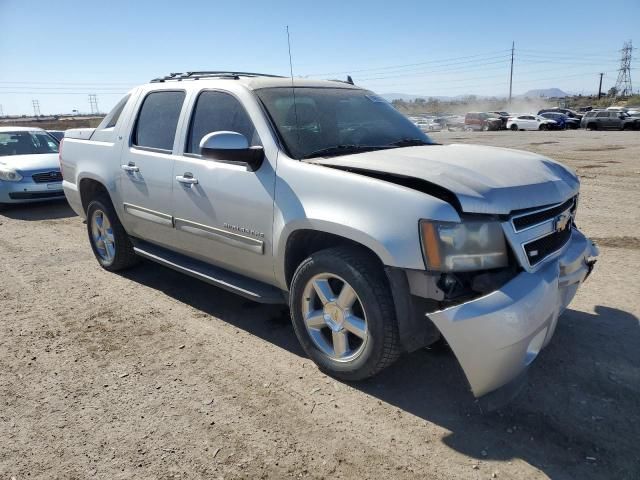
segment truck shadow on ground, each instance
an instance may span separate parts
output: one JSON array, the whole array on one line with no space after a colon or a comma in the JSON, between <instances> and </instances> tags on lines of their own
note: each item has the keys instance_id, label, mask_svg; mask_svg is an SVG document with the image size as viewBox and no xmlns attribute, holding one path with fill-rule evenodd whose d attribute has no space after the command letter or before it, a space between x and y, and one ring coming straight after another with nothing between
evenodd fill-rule
<instances>
[{"instance_id":1,"label":"truck shadow on ground","mask_svg":"<svg viewBox=\"0 0 640 480\"><path fill-rule=\"evenodd\" d=\"M640 430L640 332L638 318L627 312L604 306L596 306L594 314L569 310L561 317L553 340L532 366L527 384L517 398L504 409L482 415L468 388L464 375L451 351L443 344L407 355L373 379L348 385L354 388L451 432L441 440L449 447L469 457L481 466L483 460L516 461L523 460L554 479L593 478L640 478L640 451L636 448ZM287 311L283 306L259 305L154 264L146 263L144 267L125 272L127 278L163 292L179 301L227 322L298 356L305 357L291 326Z\"/></svg>"},{"instance_id":2,"label":"truck shadow on ground","mask_svg":"<svg viewBox=\"0 0 640 480\"><path fill-rule=\"evenodd\" d=\"M4 205L0 211L0 218L5 217L16 220L31 221L51 220L68 218L76 216L75 212L71 208L65 200L57 200L44 203L20 204Z\"/></svg>"}]
</instances>

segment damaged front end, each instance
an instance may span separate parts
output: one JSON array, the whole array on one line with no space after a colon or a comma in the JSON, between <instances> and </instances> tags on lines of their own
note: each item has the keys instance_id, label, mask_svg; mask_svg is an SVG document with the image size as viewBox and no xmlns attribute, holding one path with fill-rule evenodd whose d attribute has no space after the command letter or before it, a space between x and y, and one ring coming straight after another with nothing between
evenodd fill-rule
<instances>
[{"instance_id":1,"label":"damaged front end","mask_svg":"<svg viewBox=\"0 0 640 480\"><path fill-rule=\"evenodd\" d=\"M475 248L469 239L452 239L448 231L439 238L452 245L459 241L465 245L458 251L469 253L469 258L462 258L454 269L455 255L447 257L447 246L428 238L433 232L423 228L423 233L426 271L403 271L410 294L409 308L405 313L414 319L412 324L399 326L405 329L405 346L410 351L434 341L440 334L447 341L462 367L473 393L487 410L498 408L516 395L525 381L527 368L553 336L559 317L572 300L581 284L591 273L598 254L598 248L574 226L577 197L560 204L516 213L500 220L501 236L505 243L506 256L501 254L500 245L488 232L475 238ZM422 311L422 323L415 320L418 311ZM438 255L432 253L440 247Z\"/></svg>"},{"instance_id":2,"label":"damaged front end","mask_svg":"<svg viewBox=\"0 0 640 480\"><path fill-rule=\"evenodd\" d=\"M453 297L448 299L452 304L426 315L448 342L462 367L475 396L484 398L486 407L495 408L516 394L528 366L552 337L559 317L573 299L580 285L590 275L598 253L597 247L574 226L577 197L563 203L545 208L522 212L505 219L501 224L515 264L515 269L474 276L466 285L466 291L476 293L485 289L486 294L471 298Z\"/></svg>"}]
</instances>

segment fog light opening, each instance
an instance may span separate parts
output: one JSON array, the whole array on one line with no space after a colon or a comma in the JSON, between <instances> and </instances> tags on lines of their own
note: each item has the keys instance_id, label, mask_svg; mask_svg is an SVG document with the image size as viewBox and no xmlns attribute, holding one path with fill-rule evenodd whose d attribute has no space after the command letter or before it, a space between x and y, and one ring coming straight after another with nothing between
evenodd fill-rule
<instances>
[{"instance_id":1,"label":"fog light opening","mask_svg":"<svg viewBox=\"0 0 640 480\"><path fill-rule=\"evenodd\" d=\"M528 365L536 358L540 351L544 343L548 329L549 328L545 327L539 332L535 336L530 342L527 348L527 353L525 359L525 364Z\"/></svg>"}]
</instances>

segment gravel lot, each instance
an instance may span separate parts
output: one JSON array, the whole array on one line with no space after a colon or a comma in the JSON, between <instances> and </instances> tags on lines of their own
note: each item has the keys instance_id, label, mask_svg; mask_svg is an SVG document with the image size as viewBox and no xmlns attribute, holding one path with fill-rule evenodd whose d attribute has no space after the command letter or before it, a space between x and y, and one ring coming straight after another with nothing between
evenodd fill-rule
<instances>
[{"instance_id":1,"label":"gravel lot","mask_svg":"<svg viewBox=\"0 0 640 480\"><path fill-rule=\"evenodd\" d=\"M583 179L578 225L601 245L601 257L596 269L560 321L554 340L534 363L526 390L508 407L492 414L480 415L452 353L444 347L414 352L371 381L348 385L322 375L302 353L285 312L278 307L257 305L148 262L120 276L102 271L92 256L83 224L64 203L10 208L0 213L0 478L344 478L477 478L640 479L640 287L640 132L566 132L434 133L433 138L442 143L475 143L520 148L545 154L575 168Z\"/></svg>"}]
</instances>

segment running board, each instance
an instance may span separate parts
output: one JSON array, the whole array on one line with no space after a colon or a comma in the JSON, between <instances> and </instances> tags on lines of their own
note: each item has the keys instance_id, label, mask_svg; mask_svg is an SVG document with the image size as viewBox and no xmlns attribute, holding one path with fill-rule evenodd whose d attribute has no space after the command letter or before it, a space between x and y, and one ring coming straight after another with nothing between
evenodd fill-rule
<instances>
[{"instance_id":1,"label":"running board","mask_svg":"<svg viewBox=\"0 0 640 480\"><path fill-rule=\"evenodd\" d=\"M253 301L261 303L276 304L286 303L285 297L282 291L276 287L209 264L204 262L150 243L137 239L132 239L135 253L140 256L172 269L244 297Z\"/></svg>"}]
</instances>

